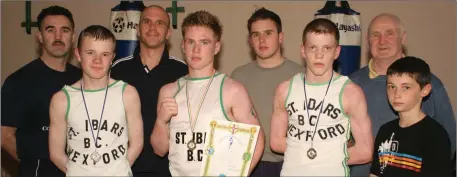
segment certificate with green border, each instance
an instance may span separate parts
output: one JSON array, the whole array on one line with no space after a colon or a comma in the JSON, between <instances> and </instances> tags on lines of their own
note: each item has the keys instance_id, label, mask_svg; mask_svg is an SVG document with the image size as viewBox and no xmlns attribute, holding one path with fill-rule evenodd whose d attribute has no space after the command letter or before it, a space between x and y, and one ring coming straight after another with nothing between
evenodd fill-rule
<instances>
[{"instance_id":1,"label":"certificate with green border","mask_svg":"<svg viewBox=\"0 0 457 177\"><path fill-rule=\"evenodd\" d=\"M200 171L200 176L238 176L243 177L247 176L254 152L260 127L261 126L240 123L223 120L212 120L208 126L208 132L206 136L205 146L201 170Z\"/></svg>"}]
</instances>

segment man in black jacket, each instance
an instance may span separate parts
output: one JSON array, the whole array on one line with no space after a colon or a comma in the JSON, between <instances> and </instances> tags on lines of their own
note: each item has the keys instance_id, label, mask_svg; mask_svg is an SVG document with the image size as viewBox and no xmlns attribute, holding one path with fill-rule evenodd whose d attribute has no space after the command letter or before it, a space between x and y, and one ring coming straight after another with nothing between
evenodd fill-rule
<instances>
[{"instance_id":1,"label":"man in black jacket","mask_svg":"<svg viewBox=\"0 0 457 177\"><path fill-rule=\"evenodd\" d=\"M114 62L111 74L112 79L123 80L136 88L140 96L144 130L144 146L140 155L132 166L132 170L135 177L148 176L171 176L168 167L168 158L157 156L154 152L150 143L150 138L157 115L157 101L160 88L167 83L173 82L179 78L187 74L188 70L186 65L180 60L174 57L169 56L166 44L171 35L170 20L166 10L159 6L153 5L144 9L141 15L137 33L140 41L139 47L135 49L133 56L121 58Z\"/></svg>"},{"instance_id":2,"label":"man in black jacket","mask_svg":"<svg viewBox=\"0 0 457 177\"><path fill-rule=\"evenodd\" d=\"M5 81L1 89L2 101L1 125L2 133L2 146L6 151L10 155L19 162L19 177L41 177L39 176L53 177L66 176L49 160L48 140L49 122L50 124L49 113L50 101L53 94L62 89L64 85L71 85L81 78L82 71L67 62L70 52L73 52L72 45L75 37L74 30L75 25L71 13L68 9L58 6L52 6L43 9L37 17L38 29L36 36L40 46L39 58L32 61L9 76Z\"/></svg>"}]
</instances>

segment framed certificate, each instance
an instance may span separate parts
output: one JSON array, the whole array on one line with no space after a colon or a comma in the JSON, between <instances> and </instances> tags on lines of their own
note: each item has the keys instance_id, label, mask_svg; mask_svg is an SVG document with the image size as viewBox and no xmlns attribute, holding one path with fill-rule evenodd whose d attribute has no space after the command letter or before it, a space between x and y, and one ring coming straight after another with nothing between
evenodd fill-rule
<instances>
[{"instance_id":1,"label":"framed certificate","mask_svg":"<svg viewBox=\"0 0 457 177\"><path fill-rule=\"evenodd\" d=\"M200 176L237 176L244 177L248 175L249 169L254 151L256 146L260 126L240 123L222 120L212 120L209 125L206 137L204 154L203 156L202 167L200 172Z\"/></svg>"}]
</instances>

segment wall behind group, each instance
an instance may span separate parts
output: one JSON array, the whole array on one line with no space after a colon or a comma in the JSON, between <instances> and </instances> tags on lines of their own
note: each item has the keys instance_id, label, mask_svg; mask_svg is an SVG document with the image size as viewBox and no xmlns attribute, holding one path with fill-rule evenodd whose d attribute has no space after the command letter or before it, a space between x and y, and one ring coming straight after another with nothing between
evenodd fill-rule
<instances>
[{"instance_id":1,"label":"wall behind group","mask_svg":"<svg viewBox=\"0 0 457 177\"><path fill-rule=\"evenodd\" d=\"M396 14L402 19L407 32L407 44L408 54L422 58L430 64L433 72L443 81L451 99L452 105L456 105L456 41L456 1L350 1L351 7L361 13L362 32L363 36L361 66L365 66L367 62L367 42L365 38L366 30L369 22L375 15L385 12ZM283 49L284 56L298 63L303 63L300 54L301 37L304 26L313 19L314 13L324 5L324 1L199 1L179 1L178 5L185 7L185 13L178 13L178 29L174 29L170 42L171 46L170 51L171 55L183 58L180 46L182 38L180 25L186 14L199 10L206 10L218 16L223 24L222 50L218 57L219 71L229 74L237 67L251 61L250 50L247 40L248 35L247 26L247 20L256 8L265 7L278 13L282 19L285 38ZM25 2L11 1L1 1L1 22L2 26L1 35L1 78L2 82L13 72L36 57L36 49L35 34L38 28L32 28L32 35L26 34L25 29L20 27L20 23L25 20ZM31 15L34 22L40 10L51 5L60 5L69 9L73 14L76 25L75 30L77 34L88 25L97 24L103 25L108 27L111 8L117 5L120 1L105 0L95 1L83 0L73 1L32 1ZM171 1L143 1L146 6L156 4L165 7L171 7Z\"/></svg>"}]
</instances>

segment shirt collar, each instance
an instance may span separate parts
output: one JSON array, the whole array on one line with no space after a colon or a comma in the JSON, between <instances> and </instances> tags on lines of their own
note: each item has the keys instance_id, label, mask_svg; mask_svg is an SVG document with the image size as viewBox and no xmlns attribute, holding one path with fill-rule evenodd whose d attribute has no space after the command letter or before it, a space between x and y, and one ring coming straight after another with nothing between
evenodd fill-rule
<instances>
[{"instance_id":1,"label":"shirt collar","mask_svg":"<svg viewBox=\"0 0 457 177\"><path fill-rule=\"evenodd\" d=\"M368 64L369 74L369 78L372 79L373 79L379 76L379 74L374 70L373 63L374 65L373 60L374 59L370 59L369 63ZM405 57L405 55L403 54L400 56Z\"/></svg>"},{"instance_id":2,"label":"shirt collar","mask_svg":"<svg viewBox=\"0 0 457 177\"><path fill-rule=\"evenodd\" d=\"M141 61L140 50L140 44L138 44L134 51L134 57L137 58L142 65L146 72L149 73L150 69L146 67L145 66ZM168 58L169 60L169 56L168 47L169 46L165 45L164 50L163 52L160 60L156 67L164 63Z\"/></svg>"},{"instance_id":3,"label":"shirt collar","mask_svg":"<svg viewBox=\"0 0 457 177\"><path fill-rule=\"evenodd\" d=\"M374 70L372 64L373 66L373 59L370 59L369 63L368 64L369 74L369 78L372 79L373 79L379 76Z\"/></svg>"}]
</instances>

